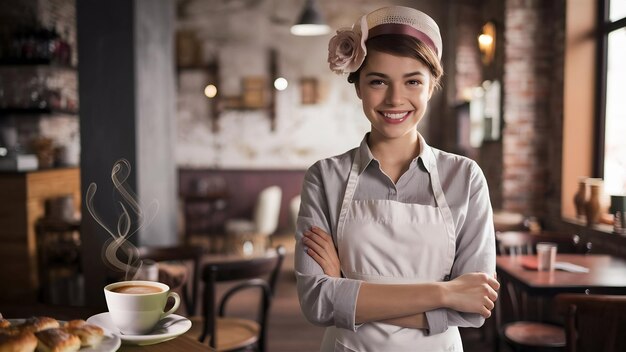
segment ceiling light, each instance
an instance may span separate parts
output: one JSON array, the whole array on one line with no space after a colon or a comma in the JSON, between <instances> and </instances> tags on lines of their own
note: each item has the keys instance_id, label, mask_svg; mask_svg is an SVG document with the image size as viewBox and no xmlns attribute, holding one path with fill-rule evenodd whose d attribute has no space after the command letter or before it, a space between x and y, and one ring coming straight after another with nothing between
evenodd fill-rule
<instances>
[{"instance_id":1,"label":"ceiling light","mask_svg":"<svg viewBox=\"0 0 626 352\"><path fill-rule=\"evenodd\" d=\"M330 32L330 27L326 24L322 15L319 10L318 10L314 0L306 0L304 8L298 20L297 24L293 25L290 30L292 34L299 36L314 36L326 34Z\"/></svg>"}]
</instances>

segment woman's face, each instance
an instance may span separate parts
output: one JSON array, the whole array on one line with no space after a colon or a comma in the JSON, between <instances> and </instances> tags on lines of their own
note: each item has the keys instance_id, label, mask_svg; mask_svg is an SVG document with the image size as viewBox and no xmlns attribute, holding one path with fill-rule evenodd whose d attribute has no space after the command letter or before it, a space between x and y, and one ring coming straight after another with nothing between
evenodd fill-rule
<instances>
[{"instance_id":1,"label":"woman's face","mask_svg":"<svg viewBox=\"0 0 626 352\"><path fill-rule=\"evenodd\" d=\"M356 86L357 94L362 101L363 109L372 127L371 137L378 139L394 139L404 137L414 138L417 134L416 126L424 115L431 92L431 76L427 66L420 61L413 58L398 56L376 51L369 51L365 65L360 72L359 81Z\"/></svg>"}]
</instances>

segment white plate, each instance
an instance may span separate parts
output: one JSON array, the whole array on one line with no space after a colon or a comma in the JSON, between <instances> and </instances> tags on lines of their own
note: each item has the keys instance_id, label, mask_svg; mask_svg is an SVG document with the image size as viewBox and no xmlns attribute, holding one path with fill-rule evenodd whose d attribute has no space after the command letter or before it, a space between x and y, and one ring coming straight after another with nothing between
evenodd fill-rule
<instances>
[{"instance_id":1,"label":"white plate","mask_svg":"<svg viewBox=\"0 0 626 352\"><path fill-rule=\"evenodd\" d=\"M105 328L102 324L91 323L91 324L100 326L104 330L104 335L102 341L97 346L93 347L83 347L78 351L83 352L114 352L118 350L121 345L121 341L120 337L115 334L109 329ZM22 323L27 319L6 319L13 325ZM66 323L63 321L59 321L61 324Z\"/></svg>"},{"instance_id":2,"label":"white plate","mask_svg":"<svg viewBox=\"0 0 626 352\"><path fill-rule=\"evenodd\" d=\"M191 328L192 324L190 320L180 315L172 314L165 318L172 321L177 320L177 322L166 328L157 331L160 333L154 333L143 335L122 335L113 323L107 311L93 316L87 319L87 322L93 324L101 326L112 331L121 338L122 343L130 345L150 345L170 340L186 332Z\"/></svg>"}]
</instances>

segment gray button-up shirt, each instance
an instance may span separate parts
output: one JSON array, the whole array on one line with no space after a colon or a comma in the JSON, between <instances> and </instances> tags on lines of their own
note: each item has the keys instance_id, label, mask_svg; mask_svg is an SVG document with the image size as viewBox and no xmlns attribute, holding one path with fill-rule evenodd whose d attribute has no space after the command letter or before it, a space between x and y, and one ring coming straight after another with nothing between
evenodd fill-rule
<instances>
[{"instance_id":1,"label":"gray button-up shirt","mask_svg":"<svg viewBox=\"0 0 626 352\"><path fill-rule=\"evenodd\" d=\"M337 244L336 233L339 215L354 152L361 154L360 176L353 200L392 200L400 202L436 206L436 202L431 187L428 167L430 158L435 158L443 191L453 216L456 238L456 253L451 275L451 280L467 272L495 273L495 236L487 184L481 169L473 160L432 148L419 136L421 148L419 156L411 161L409 168L399 179L396 184L380 169L380 164L373 156L367 144L368 133L358 147L341 155L319 161L309 168L305 176L301 194L302 200L297 222L295 267L301 310L308 320L314 324L356 330L355 319L356 300L361 281L347 278L335 278L327 276L316 262L305 253L301 241L303 232L315 225L331 234ZM446 331L448 326L477 327L483 324L484 320L479 314L462 313L449 309L442 308L426 312L430 335Z\"/></svg>"}]
</instances>

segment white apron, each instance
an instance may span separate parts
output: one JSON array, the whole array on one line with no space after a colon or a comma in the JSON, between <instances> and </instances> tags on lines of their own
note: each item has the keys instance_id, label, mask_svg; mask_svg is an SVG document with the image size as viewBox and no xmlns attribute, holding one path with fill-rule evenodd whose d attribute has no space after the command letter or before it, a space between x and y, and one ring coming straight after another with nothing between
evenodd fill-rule
<instances>
[{"instance_id":1,"label":"white apron","mask_svg":"<svg viewBox=\"0 0 626 352\"><path fill-rule=\"evenodd\" d=\"M452 268L455 255L455 236L453 219L442 190L434 157L429 169L431 184L437 207L386 200L365 200L353 201L353 196L358 182L358 175L360 154L357 149L353 162L339 217L337 231L338 253L344 277L375 283L400 284L441 281L446 280ZM462 351L462 344L458 328L450 327L446 332L432 336L426 336L424 330L403 328L387 324L374 322L364 324L355 331L333 327L327 328L322 345L321 351L383 351L387 352L416 351L423 352Z\"/></svg>"}]
</instances>

